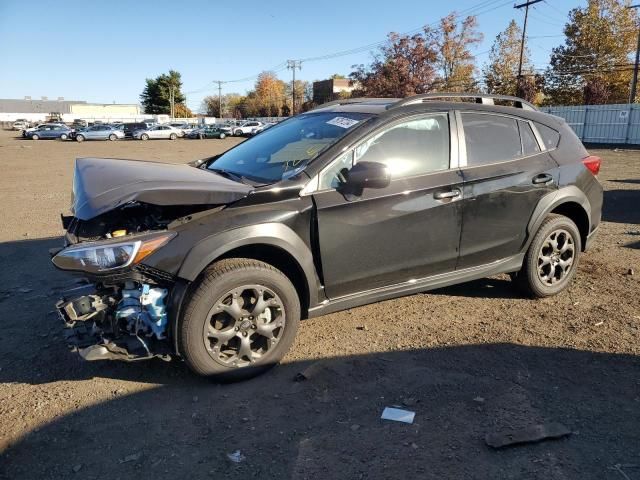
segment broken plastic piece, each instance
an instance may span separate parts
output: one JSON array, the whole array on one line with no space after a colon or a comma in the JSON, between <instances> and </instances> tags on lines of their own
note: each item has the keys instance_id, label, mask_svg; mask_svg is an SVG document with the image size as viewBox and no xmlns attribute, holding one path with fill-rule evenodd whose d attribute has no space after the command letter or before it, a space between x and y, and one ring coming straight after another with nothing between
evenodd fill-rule
<instances>
[{"instance_id":1,"label":"broken plastic piece","mask_svg":"<svg viewBox=\"0 0 640 480\"><path fill-rule=\"evenodd\" d=\"M412 424L415 416L415 412L410 411L397 408L389 407L385 407L385 408L382 414L381 419L385 420L389 420L406 423Z\"/></svg>"},{"instance_id":2,"label":"broken plastic piece","mask_svg":"<svg viewBox=\"0 0 640 480\"><path fill-rule=\"evenodd\" d=\"M499 433L493 433L489 434L485 437L485 441L491 448L500 448L512 445L538 442L543 440L559 438L570 435L572 432L565 426L559 423L547 423L549 424L533 425L520 429L504 431Z\"/></svg>"},{"instance_id":3,"label":"broken plastic piece","mask_svg":"<svg viewBox=\"0 0 640 480\"><path fill-rule=\"evenodd\" d=\"M236 451L232 453L228 453L227 456L232 462L236 463L240 463L246 459L246 457L245 456L241 454L240 450L236 450Z\"/></svg>"}]
</instances>

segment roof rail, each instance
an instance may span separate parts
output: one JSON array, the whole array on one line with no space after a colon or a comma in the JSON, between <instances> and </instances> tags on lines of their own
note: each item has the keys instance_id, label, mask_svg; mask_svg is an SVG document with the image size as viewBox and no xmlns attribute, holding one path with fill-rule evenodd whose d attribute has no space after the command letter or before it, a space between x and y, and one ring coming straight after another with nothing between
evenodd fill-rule
<instances>
[{"instance_id":1,"label":"roof rail","mask_svg":"<svg viewBox=\"0 0 640 480\"><path fill-rule=\"evenodd\" d=\"M430 93L407 97L394 103L388 107L388 109L431 101L445 99L462 99L473 100L474 102L489 105L495 105L495 100L507 101L512 102L514 107L529 110L537 111L538 109L531 103L519 97L504 95L481 94L471 93Z\"/></svg>"},{"instance_id":2,"label":"roof rail","mask_svg":"<svg viewBox=\"0 0 640 480\"><path fill-rule=\"evenodd\" d=\"M360 103L379 104L394 104L399 100L396 98L369 97L358 97L354 98L341 99L332 101L317 106L310 110L314 110L321 109L327 107L339 105L356 104Z\"/></svg>"}]
</instances>

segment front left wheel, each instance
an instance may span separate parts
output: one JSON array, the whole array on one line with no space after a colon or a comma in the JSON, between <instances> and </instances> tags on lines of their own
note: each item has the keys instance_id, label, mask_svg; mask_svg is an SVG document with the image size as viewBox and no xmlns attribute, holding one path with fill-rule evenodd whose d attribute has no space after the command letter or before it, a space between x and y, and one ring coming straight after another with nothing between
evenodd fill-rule
<instances>
[{"instance_id":1,"label":"front left wheel","mask_svg":"<svg viewBox=\"0 0 640 480\"><path fill-rule=\"evenodd\" d=\"M237 258L223 260L215 263L204 272L201 279L186 301L179 327L179 350L189 367L197 374L221 381L229 381L247 379L262 373L277 364L285 355L294 341L300 319L300 302L296 291L290 280L281 272L269 264L255 260Z\"/></svg>"}]
</instances>

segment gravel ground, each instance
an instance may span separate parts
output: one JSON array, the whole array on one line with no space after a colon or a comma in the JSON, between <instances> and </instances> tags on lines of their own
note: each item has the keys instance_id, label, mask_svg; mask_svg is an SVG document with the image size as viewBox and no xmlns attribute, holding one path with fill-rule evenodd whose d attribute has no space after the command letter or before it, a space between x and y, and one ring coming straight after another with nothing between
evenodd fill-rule
<instances>
[{"instance_id":1,"label":"gravel ground","mask_svg":"<svg viewBox=\"0 0 640 480\"><path fill-rule=\"evenodd\" d=\"M260 377L240 384L216 385L195 377L180 362L86 363L66 351L57 319L50 313L58 292L70 279L50 266L47 250L60 244L59 213L68 209L73 160L80 156L104 156L182 162L218 153L239 140L95 142L22 141L9 132L0 132L0 323L0 479L81 478L85 479L342 478L640 479L640 157L639 151L592 150L605 160L600 177L605 187L604 222L594 247L583 257L575 283L559 297L536 301L520 297L505 275L376 304L304 321L295 346L283 364ZM567 438L495 451L484 444L487 433L544 422L561 422L574 433ZM379 420L384 406L399 405L417 413L412 425ZM315 374L305 382L293 382L296 373L322 358ZM239 450L238 464L227 456Z\"/></svg>"}]
</instances>

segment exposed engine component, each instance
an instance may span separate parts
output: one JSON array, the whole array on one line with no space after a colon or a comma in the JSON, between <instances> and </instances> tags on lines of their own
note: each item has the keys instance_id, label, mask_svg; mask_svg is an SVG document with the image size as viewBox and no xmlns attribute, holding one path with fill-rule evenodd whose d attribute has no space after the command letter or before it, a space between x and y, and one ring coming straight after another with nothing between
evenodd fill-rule
<instances>
[{"instance_id":1,"label":"exposed engine component","mask_svg":"<svg viewBox=\"0 0 640 480\"><path fill-rule=\"evenodd\" d=\"M127 323L127 329L132 333L136 335L142 334L146 336L154 335L158 340L166 338L165 332L167 324L167 317L166 308L164 303L168 290L161 288L151 288L151 285L145 284L138 286L132 281L127 281L121 292L122 298L118 305L114 316L118 320L125 319Z\"/></svg>"},{"instance_id":2,"label":"exposed engine component","mask_svg":"<svg viewBox=\"0 0 640 480\"><path fill-rule=\"evenodd\" d=\"M66 291L63 298L57 304L58 312L66 327L65 336L69 346L87 360L109 359L138 360L155 356L168 360L169 356L168 345L165 341L168 321L166 304L167 289L129 280L120 285L95 285L89 284Z\"/></svg>"}]
</instances>

